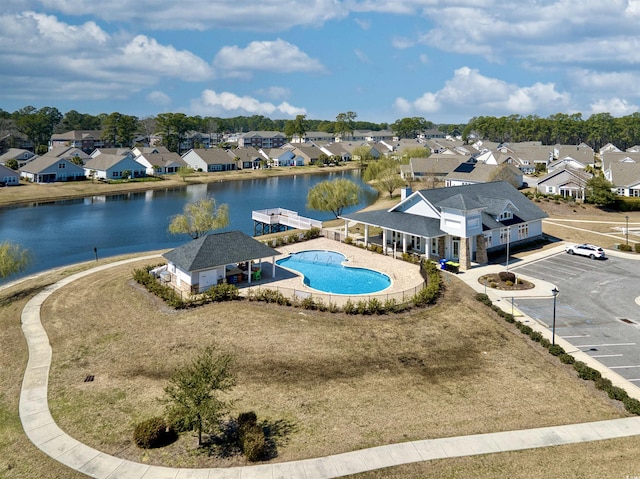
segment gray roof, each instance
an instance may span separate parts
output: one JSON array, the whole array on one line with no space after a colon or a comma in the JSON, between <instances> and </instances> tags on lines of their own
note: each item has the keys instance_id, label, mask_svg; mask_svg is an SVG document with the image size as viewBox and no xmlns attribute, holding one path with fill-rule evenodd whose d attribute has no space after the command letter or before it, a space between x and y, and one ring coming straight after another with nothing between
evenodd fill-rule
<instances>
[{"instance_id":1,"label":"gray roof","mask_svg":"<svg viewBox=\"0 0 640 479\"><path fill-rule=\"evenodd\" d=\"M547 217L546 213L509 183L503 181L441 188L420 190L412 195L419 194L437 209L465 206L472 209L485 208L482 214L484 230L493 229L509 224L538 220ZM391 209L341 215L342 218L350 220L425 237L432 237L444 235L440 228L440 220L436 218L428 218ZM503 223L497 222L494 217L500 213L509 203L513 204L514 218Z\"/></svg>"},{"instance_id":2,"label":"gray roof","mask_svg":"<svg viewBox=\"0 0 640 479\"><path fill-rule=\"evenodd\" d=\"M278 251L266 245L239 231L229 231L231 232L217 233L203 236L168 252L162 256L182 270L190 272L204 270L235 263L275 256L280 254Z\"/></svg>"}]
</instances>

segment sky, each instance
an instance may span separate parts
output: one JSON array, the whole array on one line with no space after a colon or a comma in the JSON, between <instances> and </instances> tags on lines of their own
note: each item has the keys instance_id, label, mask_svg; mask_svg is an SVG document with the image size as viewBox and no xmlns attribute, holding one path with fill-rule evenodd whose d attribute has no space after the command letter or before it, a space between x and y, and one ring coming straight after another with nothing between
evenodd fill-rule
<instances>
[{"instance_id":1,"label":"sky","mask_svg":"<svg viewBox=\"0 0 640 479\"><path fill-rule=\"evenodd\" d=\"M582 113L583 117L605 112L617 117L637 112L640 99L640 0L259 0L3 0L0 9L0 108L10 113L26 106L58 108L62 113L72 110L93 115L116 112L143 118L165 112L221 117L261 115L274 119L292 119L301 114L310 119L334 120L339 113L353 111L361 121L392 123L401 117L422 117L435 123L465 123L475 116L537 115L543 117L558 113Z\"/></svg>"}]
</instances>

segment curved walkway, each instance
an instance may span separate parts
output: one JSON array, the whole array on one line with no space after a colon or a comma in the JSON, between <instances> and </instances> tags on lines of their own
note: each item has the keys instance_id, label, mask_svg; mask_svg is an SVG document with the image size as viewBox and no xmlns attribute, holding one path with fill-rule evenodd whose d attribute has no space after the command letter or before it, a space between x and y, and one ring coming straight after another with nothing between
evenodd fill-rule
<instances>
[{"instance_id":1,"label":"curved walkway","mask_svg":"<svg viewBox=\"0 0 640 479\"><path fill-rule=\"evenodd\" d=\"M23 427L30 440L42 451L59 462L91 477L105 479L177 479L198 478L215 479L292 478L315 479L336 477L409 463L464 456L512 451L640 435L640 417L627 418L570 425L416 441L382 446L325 457L298 461L231 468L194 469L162 467L133 462L109 455L81 443L59 428L51 416L47 399L48 380L52 354L50 343L40 319L41 306L50 294L76 280L99 271L131 262L158 257L157 255L120 261L75 274L48 287L29 301L22 311L22 328L29 348L29 357L24 376L20 398L19 411Z\"/></svg>"}]
</instances>

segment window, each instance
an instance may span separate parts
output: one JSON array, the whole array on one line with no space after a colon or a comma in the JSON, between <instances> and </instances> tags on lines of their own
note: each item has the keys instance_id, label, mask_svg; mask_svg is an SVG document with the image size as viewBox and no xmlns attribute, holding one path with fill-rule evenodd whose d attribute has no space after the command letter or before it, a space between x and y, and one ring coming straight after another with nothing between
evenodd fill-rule
<instances>
[{"instance_id":1,"label":"window","mask_svg":"<svg viewBox=\"0 0 640 479\"><path fill-rule=\"evenodd\" d=\"M500 244L505 244L508 242L509 238L509 228L502 228L500 231Z\"/></svg>"},{"instance_id":2,"label":"window","mask_svg":"<svg viewBox=\"0 0 640 479\"><path fill-rule=\"evenodd\" d=\"M493 237L491 234L485 236L486 246L487 249L492 247L493 245Z\"/></svg>"},{"instance_id":3,"label":"window","mask_svg":"<svg viewBox=\"0 0 640 479\"><path fill-rule=\"evenodd\" d=\"M547 186L547 193L553 193L554 191L554 187L552 186Z\"/></svg>"},{"instance_id":4,"label":"window","mask_svg":"<svg viewBox=\"0 0 640 479\"><path fill-rule=\"evenodd\" d=\"M438 238L431 238L431 254L437 256L438 254Z\"/></svg>"},{"instance_id":5,"label":"window","mask_svg":"<svg viewBox=\"0 0 640 479\"><path fill-rule=\"evenodd\" d=\"M511 211L504 211L499 215L498 220L498 221L502 221L513 218L513 215Z\"/></svg>"},{"instance_id":6,"label":"window","mask_svg":"<svg viewBox=\"0 0 640 479\"><path fill-rule=\"evenodd\" d=\"M525 239L529 237L529 230L528 225L529 224L525 223L523 224L519 224L518 227L518 239Z\"/></svg>"},{"instance_id":7,"label":"window","mask_svg":"<svg viewBox=\"0 0 640 479\"><path fill-rule=\"evenodd\" d=\"M58 164L58 168L60 169L64 169L66 167L65 163L61 162L59 163Z\"/></svg>"}]
</instances>

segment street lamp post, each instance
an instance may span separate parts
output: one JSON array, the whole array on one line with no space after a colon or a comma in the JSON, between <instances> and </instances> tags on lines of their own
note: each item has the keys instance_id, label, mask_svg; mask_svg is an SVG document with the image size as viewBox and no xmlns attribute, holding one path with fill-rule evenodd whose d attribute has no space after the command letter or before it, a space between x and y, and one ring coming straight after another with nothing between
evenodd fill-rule
<instances>
[{"instance_id":1,"label":"street lamp post","mask_svg":"<svg viewBox=\"0 0 640 479\"><path fill-rule=\"evenodd\" d=\"M625 216L626 224L625 232L626 238L625 246L626 244L628 247L629 230L628 223L629 225L629 216L627 216L629 215Z\"/></svg>"},{"instance_id":2,"label":"street lamp post","mask_svg":"<svg viewBox=\"0 0 640 479\"><path fill-rule=\"evenodd\" d=\"M552 331L552 345L555 345L555 336L556 314L556 299L559 292L559 291L554 285L554 287L551 292L552 292L553 298L553 310Z\"/></svg>"}]
</instances>

